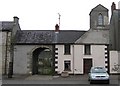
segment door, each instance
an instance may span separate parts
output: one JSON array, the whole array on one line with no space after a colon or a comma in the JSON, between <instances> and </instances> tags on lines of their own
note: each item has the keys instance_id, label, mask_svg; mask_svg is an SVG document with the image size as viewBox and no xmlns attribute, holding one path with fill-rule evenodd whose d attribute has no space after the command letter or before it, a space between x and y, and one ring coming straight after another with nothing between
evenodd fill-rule
<instances>
[{"instance_id":1,"label":"door","mask_svg":"<svg viewBox=\"0 0 120 86\"><path fill-rule=\"evenodd\" d=\"M92 59L84 59L84 74L88 74L92 66Z\"/></svg>"}]
</instances>

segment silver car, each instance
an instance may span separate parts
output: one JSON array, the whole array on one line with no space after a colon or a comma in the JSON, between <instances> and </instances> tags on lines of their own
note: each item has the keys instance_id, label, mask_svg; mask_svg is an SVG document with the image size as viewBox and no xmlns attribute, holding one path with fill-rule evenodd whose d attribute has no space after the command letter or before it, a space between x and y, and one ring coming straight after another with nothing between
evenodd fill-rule
<instances>
[{"instance_id":1,"label":"silver car","mask_svg":"<svg viewBox=\"0 0 120 86\"><path fill-rule=\"evenodd\" d=\"M88 79L90 82L91 83L98 81L104 81L109 84L109 75L104 67L93 67L90 69L89 78Z\"/></svg>"}]
</instances>

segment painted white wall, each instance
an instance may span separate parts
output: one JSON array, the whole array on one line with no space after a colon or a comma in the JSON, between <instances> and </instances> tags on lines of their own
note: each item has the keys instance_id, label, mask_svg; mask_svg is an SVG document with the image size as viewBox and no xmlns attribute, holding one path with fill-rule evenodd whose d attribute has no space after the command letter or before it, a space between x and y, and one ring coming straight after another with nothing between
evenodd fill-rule
<instances>
[{"instance_id":1,"label":"painted white wall","mask_svg":"<svg viewBox=\"0 0 120 86\"><path fill-rule=\"evenodd\" d=\"M83 74L83 65L84 67L83 63L83 59L85 58L87 59L92 58L93 62L93 66L104 66L105 68L105 45L91 45L91 55L84 55L84 45L71 45L71 55L64 55L64 45L56 45L56 48L58 48L58 70L60 74L63 70L64 72L64 61L67 60L71 60L71 67L72 71L68 73L81 74Z\"/></svg>"},{"instance_id":2,"label":"painted white wall","mask_svg":"<svg viewBox=\"0 0 120 86\"><path fill-rule=\"evenodd\" d=\"M93 59L93 66L104 66L105 68L105 45L93 45L91 46L92 52L91 56ZM84 57L85 57L85 56L84 55Z\"/></svg>"},{"instance_id":3,"label":"painted white wall","mask_svg":"<svg viewBox=\"0 0 120 86\"><path fill-rule=\"evenodd\" d=\"M105 68L105 45L91 45L91 55L84 55L84 45L74 45L74 69L75 69L74 73L77 74L83 74L83 68L84 64L83 63L83 59L87 59L92 58L93 64L91 65L96 66L104 66Z\"/></svg>"},{"instance_id":4,"label":"painted white wall","mask_svg":"<svg viewBox=\"0 0 120 86\"><path fill-rule=\"evenodd\" d=\"M118 62L119 68L118 73L120 73L120 51L118 51Z\"/></svg>"},{"instance_id":5,"label":"painted white wall","mask_svg":"<svg viewBox=\"0 0 120 86\"><path fill-rule=\"evenodd\" d=\"M83 50L84 46L82 45L74 45L74 73L77 74L83 74Z\"/></svg>"},{"instance_id":6,"label":"painted white wall","mask_svg":"<svg viewBox=\"0 0 120 86\"><path fill-rule=\"evenodd\" d=\"M112 74L117 73L119 72L120 74L120 68L118 69L115 68L115 65L118 65L118 51L110 51L110 73L114 73Z\"/></svg>"},{"instance_id":7,"label":"painted white wall","mask_svg":"<svg viewBox=\"0 0 120 86\"><path fill-rule=\"evenodd\" d=\"M58 48L58 73L62 73L64 70L64 61L66 60L70 60L71 62L71 71L69 71L69 73L73 73L73 45L71 45L71 54L69 55L64 55L64 45L56 45L56 48Z\"/></svg>"}]
</instances>

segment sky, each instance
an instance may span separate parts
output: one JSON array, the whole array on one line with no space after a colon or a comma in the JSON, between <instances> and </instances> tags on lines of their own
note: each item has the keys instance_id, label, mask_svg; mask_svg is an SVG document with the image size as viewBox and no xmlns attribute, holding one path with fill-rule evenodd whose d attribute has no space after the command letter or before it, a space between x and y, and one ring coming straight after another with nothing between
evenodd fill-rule
<instances>
[{"instance_id":1,"label":"sky","mask_svg":"<svg viewBox=\"0 0 120 86\"><path fill-rule=\"evenodd\" d=\"M55 29L55 25L59 23L59 17L58 13L61 15L60 20L60 30L88 30L89 28L89 14L92 8L93 8L99 4L101 4L107 8L109 9L109 17L110 19L111 11L111 6L112 2L115 2L116 4L117 9L118 7L118 3L120 0L0 0L0 21L13 21L13 17L16 16L19 18L19 23L22 30L53 30Z\"/></svg>"}]
</instances>

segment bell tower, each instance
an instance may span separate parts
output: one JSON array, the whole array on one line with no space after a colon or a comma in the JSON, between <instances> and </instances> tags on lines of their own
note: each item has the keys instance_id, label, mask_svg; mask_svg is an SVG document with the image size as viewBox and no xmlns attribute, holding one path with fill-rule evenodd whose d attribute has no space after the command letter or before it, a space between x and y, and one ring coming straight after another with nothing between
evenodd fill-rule
<instances>
[{"instance_id":1,"label":"bell tower","mask_svg":"<svg viewBox=\"0 0 120 86\"><path fill-rule=\"evenodd\" d=\"M92 9L89 15L90 15L90 29L104 29L108 26L109 20L108 13L108 9L103 6L100 4L98 5L94 8Z\"/></svg>"}]
</instances>

